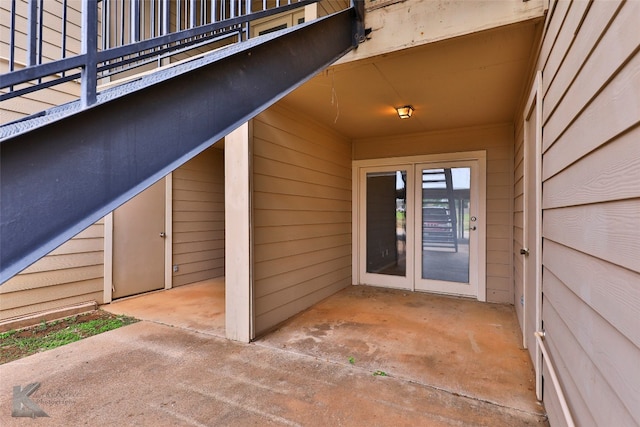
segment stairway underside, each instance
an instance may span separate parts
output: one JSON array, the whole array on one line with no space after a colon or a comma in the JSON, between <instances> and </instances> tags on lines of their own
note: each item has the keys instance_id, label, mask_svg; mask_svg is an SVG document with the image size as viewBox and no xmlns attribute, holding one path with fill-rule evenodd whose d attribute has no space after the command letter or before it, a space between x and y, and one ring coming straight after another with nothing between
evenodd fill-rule
<instances>
[{"instance_id":1,"label":"stairway underside","mask_svg":"<svg viewBox=\"0 0 640 427\"><path fill-rule=\"evenodd\" d=\"M215 143L238 126L255 116L356 46L353 28L357 13L352 8L320 20L244 42L172 68L164 70L99 94L97 104L83 111L75 103L53 109L48 114L3 127L0 149L0 284L17 273L167 174Z\"/></svg>"}]
</instances>

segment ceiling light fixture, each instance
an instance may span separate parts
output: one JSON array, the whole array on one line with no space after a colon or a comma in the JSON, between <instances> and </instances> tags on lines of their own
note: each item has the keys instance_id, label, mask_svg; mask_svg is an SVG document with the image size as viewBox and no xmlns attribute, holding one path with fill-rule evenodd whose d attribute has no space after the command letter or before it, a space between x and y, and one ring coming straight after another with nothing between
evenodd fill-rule
<instances>
[{"instance_id":1,"label":"ceiling light fixture","mask_svg":"<svg viewBox=\"0 0 640 427\"><path fill-rule=\"evenodd\" d=\"M411 117L413 113L414 109L411 105L405 105L407 106L397 107L396 109L398 116L402 119L407 119Z\"/></svg>"}]
</instances>

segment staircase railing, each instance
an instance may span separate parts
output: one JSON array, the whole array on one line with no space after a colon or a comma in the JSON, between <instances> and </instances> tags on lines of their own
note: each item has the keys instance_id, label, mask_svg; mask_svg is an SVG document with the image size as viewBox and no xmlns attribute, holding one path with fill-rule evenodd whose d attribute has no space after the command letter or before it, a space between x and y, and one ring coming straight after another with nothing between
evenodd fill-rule
<instances>
[{"instance_id":1,"label":"staircase railing","mask_svg":"<svg viewBox=\"0 0 640 427\"><path fill-rule=\"evenodd\" d=\"M9 11L5 2L3 16L9 15L9 72L0 76L0 102L70 81L81 80L81 106L87 107L95 103L98 81L124 71L193 49L204 48L213 43L229 38L241 41L249 38L250 22L294 9L319 1L312 0L81 0L81 10L77 9L77 1L61 0L61 4L44 0L10 0ZM22 24L26 17L26 45L19 46L17 40L24 35L25 30ZM59 33L59 39L52 42L51 32ZM24 63L18 61L17 55L26 54ZM49 10L54 3L58 9L54 14ZM78 29L78 13L81 17Z\"/></svg>"}]
</instances>

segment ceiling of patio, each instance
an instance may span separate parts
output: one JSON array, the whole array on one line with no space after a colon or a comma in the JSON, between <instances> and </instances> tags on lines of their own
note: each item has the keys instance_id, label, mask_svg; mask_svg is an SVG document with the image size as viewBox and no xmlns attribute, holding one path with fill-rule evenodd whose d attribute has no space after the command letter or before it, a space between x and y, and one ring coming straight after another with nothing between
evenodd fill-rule
<instances>
[{"instance_id":1,"label":"ceiling of patio","mask_svg":"<svg viewBox=\"0 0 640 427\"><path fill-rule=\"evenodd\" d=\"M302 113L352 139L422 132L499 123L512 122L525 90L525 86L532 60L531 56L540 22L529 21L470 35L424 45L358 61L336 65L322 72L283 99L283 104ZM398 117L394 107L408 104L415 108L413 117L404 121Z\"/></svg>"}]
</instances>

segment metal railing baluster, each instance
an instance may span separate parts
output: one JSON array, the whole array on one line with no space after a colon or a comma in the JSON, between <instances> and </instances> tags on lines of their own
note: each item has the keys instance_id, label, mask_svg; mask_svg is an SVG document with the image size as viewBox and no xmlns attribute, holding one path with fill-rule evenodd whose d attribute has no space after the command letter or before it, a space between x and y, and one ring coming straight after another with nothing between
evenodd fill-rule
<instances>
[{"instance_id":1,"label":"metal railing baluster","mask_svg":"<svg viewBox=\"0 0 640 427\"><path fill-rule=\"evenodd\" d=\"M195 0L191 0L189 6L190 18L189 23L189 27L190 29L195 27L196 25L196 2Z\"/></svg>"},{"instance_id":2,"label":"metal railing baluster","mask_svg":"<svg viewBox=\"0 0 640 427\"><path fill-rule=\"evenodd\" d=\"M29 0L28 7L28 30L27 61L26 59L27 66L31 66L36 65L36 59L37 51L36 53L37 41L37 0Z\"/></svg>"},{"instance_id":3,"label":"metal railing baluster","mask_svg":"<svg viewBox=\"0 0 640 427\"><path fill-rule=\"evenodd\" d=\"M67 27L67 0L63 0L62 7L62 20L61 25L62 23L61 34L61 58L66 58L66 49ZM62 74L63 78L66 74L63 70Z\"/></svg>"},{"instance_id":4,"label":"metal railing baluster","mask_svg":"<svg viewBox=\"0 0 640 427\"><path fill-rule=\"evenodd\" d=\"M9 67L9 71L13 71L15 66L15 27L16 5L16 0L11 0L11 7L10 30L10 54ZM13 86L11 86L9 90L13 90Z\"/></svg>"},{"instance_id":5,"label":"metal railing baluster","mask_svg":"<svg viewBox=\"0 0 640 427\"><path fill-rule=\"evenodd\" d=\"M54 0L10 0L11 15L9 26L9 72L0 75L0 89L9 89L0 94L1 101L81 78L81 105L89 106L96 102L96 79L107 77L157 60L208 46L223 40L229 43L246 40L250 35L250 21L263 18L317 2L319 0L264 0L258 3L254 12L252 0L81 0L81 52L76 52L69 39L72 26L78 23L70 21L78 16L74 4L77 0L58 0L59 17L48 10ZM26 44L21 46L24 39L19 37L16 25L21 4L25 4L27 13ZM59 47L51 48L56 42L43 39L48 28L60 32ZM16 68L16 55L21 55L22 49L26 52L25 67Z\"/></svg>"},{"instance_id":6,"label":"metal railing baluster","mask_svg":"<svg viewBox=\"0 0 640 427\"><path fill-rule=\"evenodd\" d=\"M130 38L131 42L138 42L140 39L140 2L136 1L130 1Z\"/></svg>"},{"instance_id":7,"label":"metal railing baluster","mask_svg":"<svg viewBox=\"0 0 640 427\"><path fill-rule=\"evenodd\" d=\"M82 108L86 108L96 103L97 95L97 3L93 0L82 0L82 53L85 57L85 65L82 70L81 75L81 104Z\"/></svg>"}]
</instances>

